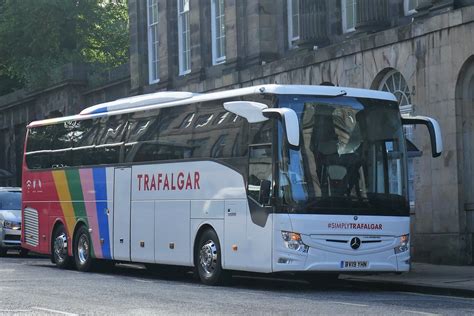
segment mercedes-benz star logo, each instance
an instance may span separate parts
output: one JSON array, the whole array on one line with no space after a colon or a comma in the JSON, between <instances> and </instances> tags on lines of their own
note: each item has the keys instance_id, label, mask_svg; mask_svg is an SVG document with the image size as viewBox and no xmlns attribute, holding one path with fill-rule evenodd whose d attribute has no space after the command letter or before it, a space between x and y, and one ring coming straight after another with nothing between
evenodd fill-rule
<instances>
[{"instance_id":1,"label":"mercedes-benz star logo","mask_svg":"<svg viewBox=\"0 0 474 316\"><path fill-rule=\"evenodd\" d=\"M351 248L355 250L359 248L361 244L361 240L357 237L355 237L351 239L350 244Z\"/></svg>"}]
</instances>

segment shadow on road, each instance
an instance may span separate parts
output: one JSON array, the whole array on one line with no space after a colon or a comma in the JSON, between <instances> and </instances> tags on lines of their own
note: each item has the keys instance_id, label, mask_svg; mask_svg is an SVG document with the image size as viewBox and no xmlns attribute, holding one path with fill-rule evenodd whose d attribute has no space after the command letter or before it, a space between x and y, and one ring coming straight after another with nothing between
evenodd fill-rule
<instances>
[{"instance_id":1,"label":"shadow on road","mask_svg":"<svg viewBox=\"0 0 474 316\"><path fill-rule=\"evenodd\" d=\"M262 291L270 291L291 293L312 292L325 292L329 291L352 292L356 290L359 292L371 292L380 291L380 289L374 288L369 285L340 279L329 281L322 279L320 284L307 282L300 276L297 278L291 276L281 275L272 275L252 273L245 273L234 271L231 280L222 287L227 288L235 288ZM171 282L203 286L190 269L168 266L157 266L156 269L150 270L139 264L117 263L103 262L95 266L94 270L89 274L99 274L134 279L140 279L144 281L159 282ZM59 269L47 258L36 255L29 255L28 259L40 259L28 262L28 264L47 269ZM13 258L20 258L14 254L6 256ZM69 271L76 271L70 267Z\"/></svg>"}]
</instances>

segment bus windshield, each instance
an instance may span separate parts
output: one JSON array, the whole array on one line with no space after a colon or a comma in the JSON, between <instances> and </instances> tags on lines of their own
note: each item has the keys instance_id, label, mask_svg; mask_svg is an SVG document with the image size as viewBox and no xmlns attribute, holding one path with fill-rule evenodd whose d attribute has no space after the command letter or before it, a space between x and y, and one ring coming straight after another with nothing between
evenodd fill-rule
<instances>
[{"instance_id":1,"label":"bus windshield","mask_svg":"<svg viewBox=\"0 0 474 316\"><path fill-rule=\"evenodd\" d=\"M296 150L287 147L283 141L283 129L279 127L279 158L277 192L284 210L297 213L409 216L406 179L406 153L404 136L397 102L381 100L346 97L320 97L287 95L279 97L278 106L292 108L298 115L301 130L300 147Z\"/></svg>"}]
</instances>

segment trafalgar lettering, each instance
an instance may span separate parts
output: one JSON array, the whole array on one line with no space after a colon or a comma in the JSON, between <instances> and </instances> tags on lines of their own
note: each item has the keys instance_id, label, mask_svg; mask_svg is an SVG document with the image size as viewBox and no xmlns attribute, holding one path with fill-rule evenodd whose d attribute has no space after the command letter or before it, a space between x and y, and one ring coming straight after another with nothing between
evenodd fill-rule
<instances>
[{"instance_id":1,"label":"trafalgar lettering","mask_svg":"<svg viewBox=\"0 0 474 316\"><path fill-rule=\"evenodd\" d=\"M189 190L200 190L200 172L178 172L176 173L137 174L138 186L138 191L173 191L180 190L178 191Z\"/></svg>"},{"instance_id":2,"label":"trafalgar lettering","mask_svg":"<svg viewBox=\"0 0 474 316\"><path fill-rule=\"evenodd\" d=\"M378 230L382 230L384 225L380 224L356 223L328 223L328 228L331 229L353 229Z\"/></svg>"}]
</instances>

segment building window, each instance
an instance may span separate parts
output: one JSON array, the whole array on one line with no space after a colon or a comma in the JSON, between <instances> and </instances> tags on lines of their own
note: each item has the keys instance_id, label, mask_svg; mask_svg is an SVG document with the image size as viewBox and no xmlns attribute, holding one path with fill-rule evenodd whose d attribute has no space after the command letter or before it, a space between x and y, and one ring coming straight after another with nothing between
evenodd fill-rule
<instances>
[{"instance_id":1,"label":"building window","mask_svg":"<svg viewBox=\"0 0 474 316\"><path fill-rule=\"evenodd\" d=\"M295 42L300 39L300 32L299 34L300 26L299 3L300 0L287 0L287 8L288 30L288 43L290 48L296 47Z\"/></svg>"},{"instance_id":2,"label":"building window","mask_svg":"<svg viewBox=\"0 0 474 316\"><path fill-rule=\"evenodd\" d=\"M148 55L149 77L149 83L151 84L155 83L159 81L159 41L158 24L159 20L158 15L158 0L148 0L147 6L148 26Z\"/></svg>"},{"instance_id":3,"label":"building window","mask_svg":"<svg viewBox=\"0 0 474 316\"><path fill-rule=\"evenodd\" d=\"M211 0L211 21L212 51L213 65L219 64L225 62L226 58L226 51L225 47L226 43L225 32L225 21L224 0Z\"/></svg>"},{"instance_id":4,"label":"building window","mask_svg":"<svg viewBox=\"0 0 474 316\"><path fill-rule=\"evenodd\" d=\"M413 112L413 107L411 99L411 95L409 87L403 75L398 70L391 70L382 79L379 86L379 90L393 93L397 99L401 115L411 115ZM410 155L409 151L407 168L408 174L408 192L410 207L414 210L415 202L414 177L415 174L414 169L414 155ZM413 142L413 129L413 125L405 126L404 127L405 136L409 142ZM389 168L399 168L395 164ZM398 184L392 184L396 186Z\"/></svg>"},{"instance_id":5,"label":"building window","mask_svg":"<svg viewBox=\"0 0 474 316\"><path fill-rule=\"evenodd\" d=\"M190 0L178 0L178 32L179 68L179 75L183 75L187 74L191 72L191 67L190 34L189 20Z\"/></svg>"},{"instance_id":6,"label":"building window","mask_svg":"<svg viewBox=\"0 0 474 316\"><path fill-rule=\"evenodd\" d=\"M357 0L342 0L341 7L342 5L342 20L343 32L346 33L355 31L355 29L357 18Z\"/></svg>"},{"instance_id":7,"label":"building window","mask_svg":"<svg viewBox=\"0 0 474 316\"><path fill-rule=\"evenodd\" d=\"M419 0L404 0L404 11L406 16L411 15L416 13L416 7L418 6Z\"/></svg>"}]
</instances>

